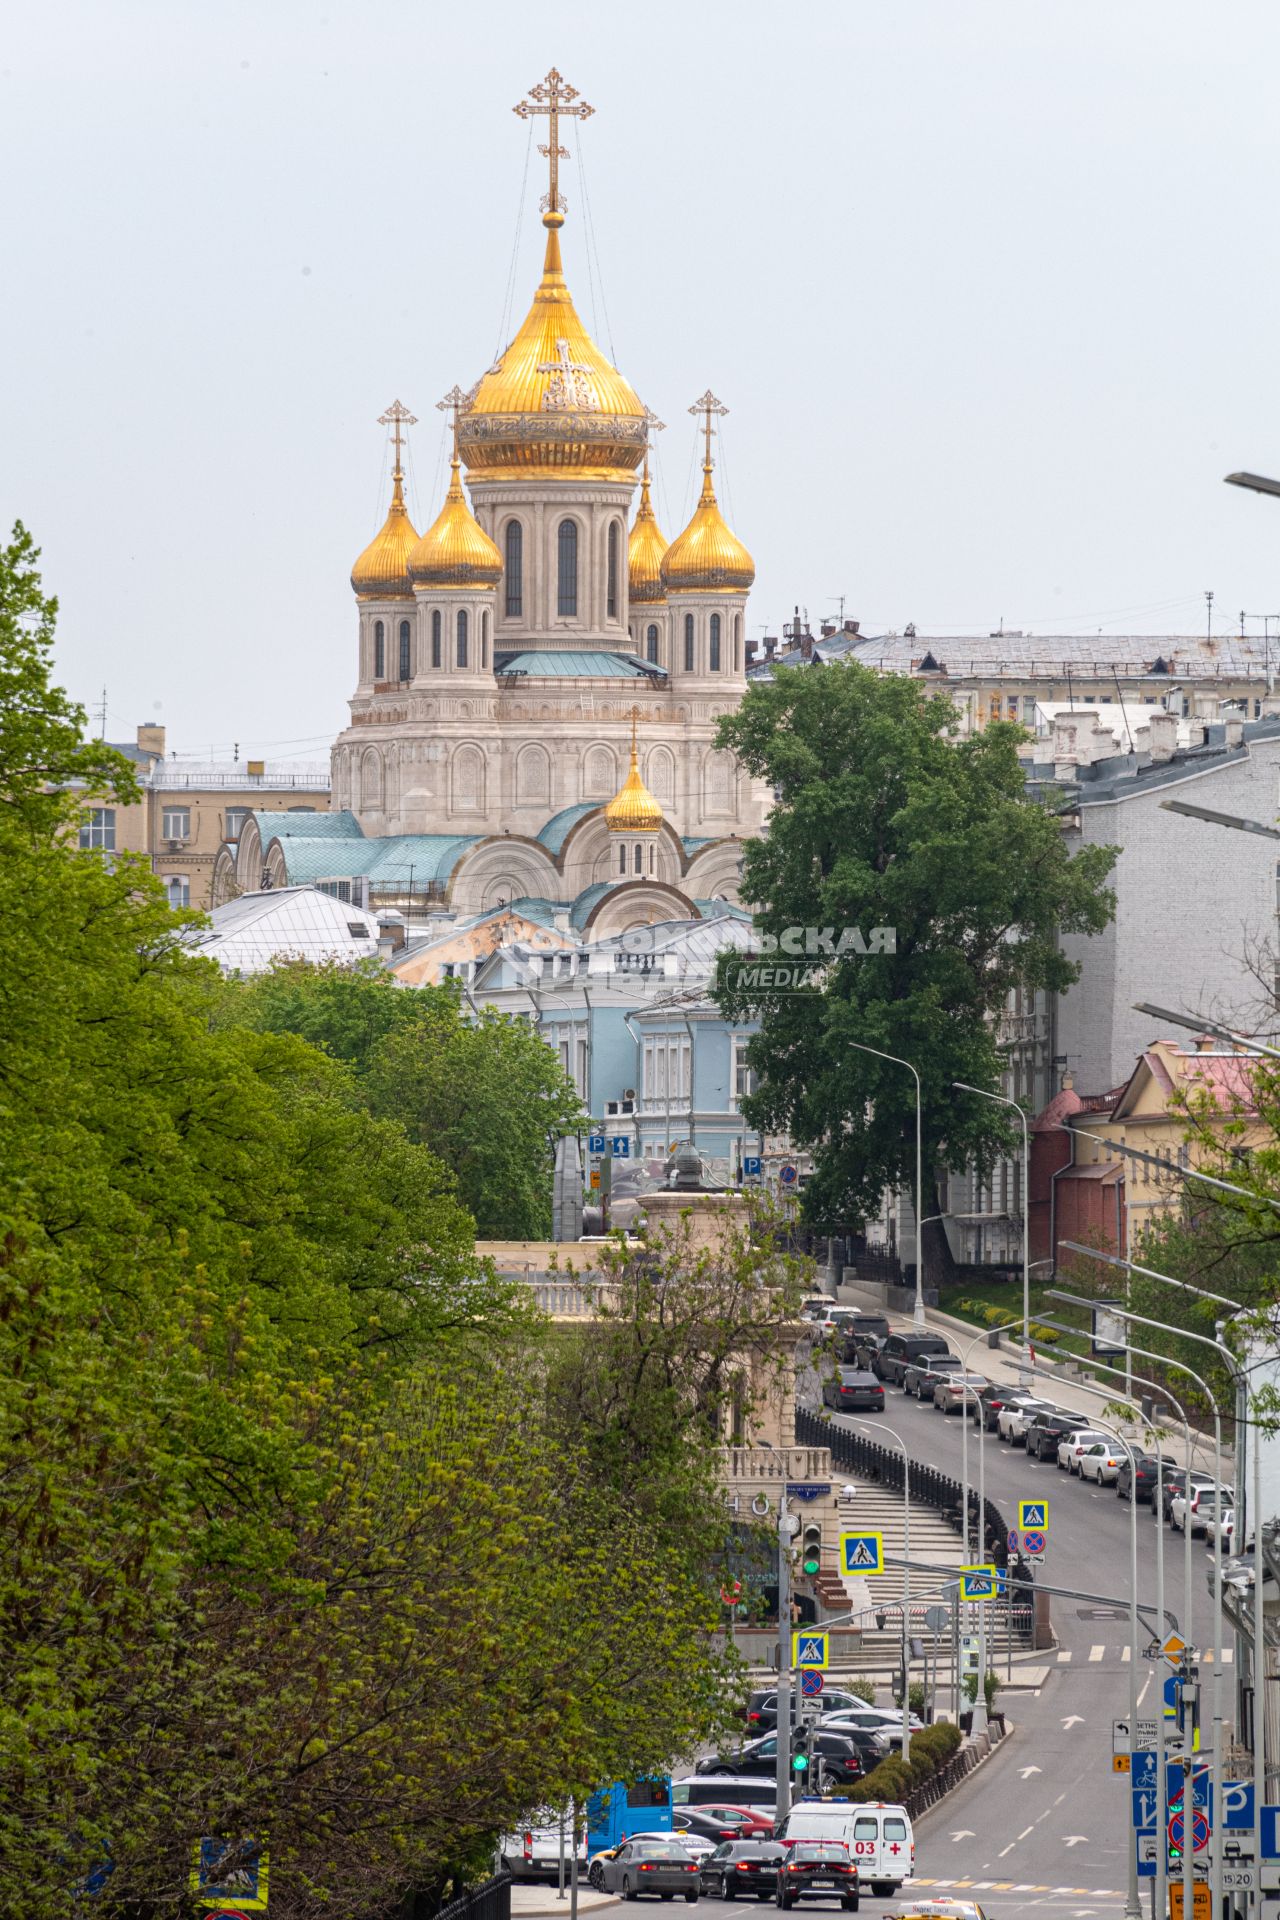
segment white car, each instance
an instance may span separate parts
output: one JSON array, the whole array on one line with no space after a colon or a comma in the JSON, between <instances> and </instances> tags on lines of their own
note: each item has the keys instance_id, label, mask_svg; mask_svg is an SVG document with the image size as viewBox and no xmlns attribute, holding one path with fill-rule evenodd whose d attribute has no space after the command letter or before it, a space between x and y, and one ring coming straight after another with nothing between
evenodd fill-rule
<instances>
[{"instance_id":1,"label":"white car","mask_svg":"<svg viewBox=\"0 0 1280 1920\"><path fill-rule=\"evenodd\" d=\"M1217 1489L1212 1484L1194 1485L1190 1488L1190 1505L1188 1510L1188 1496L1185 1488L1176 1493L1170 1505L1170 1523L1174 1530L1182 1531L1188 1528L1193 1537L1204 1534L1209 1521L1215 1521L1234 1507L1234 1490L1230 1488Z\"/></svg>"},{"instance_id":2,"label":"white car","mask_svg":"<svg viewBox=\"0 0 1280 1920\"><path fill-rule=\"evenodd\" d=\"M1025 1445L1026 1428L1038 1413L1052 1411L1053 1403L1046 1400L1028 1400L1019 1405L1003 1408L997 1419L997 1432L998 1438L1014 1446Z\"/></svg>"},{"instance_id":3,"label":"white car","mask_svg":"<svg viewBox=\"0 0 1280 1920\"><path fill-rule=\"evenodd\" d=\"M891 1748L902 1748L902 1716L900 1710L862 1707L855 1709L847 1709L821 1716L819 1725L835 1733L848 1729L882 1734ZM913 1734L923 1730L923 1724L913 1712L909 1717L909 1727Z\"/></svg>"},{"instance_id":4,"label":"white car","mask_svg":"<svg viewBox=\"0 0 1280 1920\"><path fill-rule=\"evenodd\" d=\"M572 1817L567 1814L563 1833L558 1814L552 1809L542 1809L534 1813L530 1822L500 1840L499 1851L503 1868L518 1882L558 1879L562 1848L567 1873L573 1858ZM578 1856L580 1867L587 1863L587 1842L585 1831L579 1837Z\"/></svg>"},{"instance_id":5,"label":"white car","mask_svg":"<svg viewBox=\"0 0 1280 1920\"><path fill-rule=\"evenodd\" d=\"M1127 1453L1112 1441L1104 1439L1093 1443L1081 1452L1078 1470L1082 1480L1089 1480L1100 1486L1114 1484Z\"/></svg>"},{"instance_id":6,"label":"white car","mask_svg":"<svg viewBox=\"0 0 1280 1920\"><path fill-rule=\"evenodd\" d=\"M1059 1468L1073 1474L1079 1471L1080 1455L1092 1444L1108 1440L1110 1436L1098 1430L1083 1429L1066 1434L1057 1448L1057 1464Z\"/></svg>"}]
</instances>

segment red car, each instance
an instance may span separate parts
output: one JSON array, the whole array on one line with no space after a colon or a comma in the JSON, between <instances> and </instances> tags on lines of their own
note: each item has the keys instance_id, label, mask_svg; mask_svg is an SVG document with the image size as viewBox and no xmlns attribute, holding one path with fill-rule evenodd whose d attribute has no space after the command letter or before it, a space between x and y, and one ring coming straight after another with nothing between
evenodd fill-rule
<instances>
[{"instance_id":1,"label":"red car","mask_svg":"<svg viewBox=\"0 0 1280 1920\"><path fill-rule=\"evenodd\" d=\"M733 1827L733 1837L748 1839L772 1838L775 1823L762 1809L719 1804L704 1806L676 1810L704 1815L720 1824L726 1829Z\"/></svg>"}]
</instances>

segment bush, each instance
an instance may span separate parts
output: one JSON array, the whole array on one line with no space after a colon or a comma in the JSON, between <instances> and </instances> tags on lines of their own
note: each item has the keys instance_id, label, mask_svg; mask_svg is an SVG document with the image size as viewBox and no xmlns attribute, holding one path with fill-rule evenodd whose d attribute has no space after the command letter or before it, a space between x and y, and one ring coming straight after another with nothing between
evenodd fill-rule
<instances>
[{"instance_id":1,"label":"bush","mask_svg":"<svg viewBox=\"0 0 1280 1920\"><path fill-rule=\"evenodd\" d=\"M959 1297L950 1304L956 1309L994 1328L1013 1328L1021 1325L1021 1315L1004 1308L966 1297ZM1055 1330L1032 1322L1028 1330L1037 1345L1052 1345L1061 1337Z\"/></svg>"},{"instance_id":2,"label":"bush","mask_svg":"<svg viewBox=\"0 0 1280 1920\"><path fill-rule=\"evenodd\" d=\"M870 1680L863 1676L857 1676L844 1684L847 1691L864 1701L869 1706L875 1706L876 1688Z\"/></svg>"}]
</instances>

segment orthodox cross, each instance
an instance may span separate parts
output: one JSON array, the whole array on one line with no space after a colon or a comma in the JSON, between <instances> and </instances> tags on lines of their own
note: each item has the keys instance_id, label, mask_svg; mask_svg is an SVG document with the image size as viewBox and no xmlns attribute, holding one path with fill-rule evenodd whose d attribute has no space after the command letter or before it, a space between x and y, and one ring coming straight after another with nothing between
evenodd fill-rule
<instances>
[{"instance_id":1,"label":"orthodox cross","mask_svg":"<svg viewBox=\"0 0 1280 1920\"><path fill-rule=\"evenodd\" d=\"M570 344L567 339L560 338L555 341L557 360L537 364L536 371L553 375L543 396L542 406L545 411L593 410L599 405L589 376L595 371L589 364L572 361Z\"/></svg>"},{"instance_id":2,"label":"orthodox cross","mask_svg":"<svg viewBox=\"0 0 1280 1920\"><path fill-rule=\"evenodd\" d=\"M649 436L665 430L666 423L662 422L653 410L645 406L644 417L646 428L646 439L644 453L643 478L647 482L649 478Z\"/></svg>"},{"instance_id":3,"label":"orthodox cross","mask_svg":"<svg viewBox=\"0 0 1280 1920\"><path fill-rule=\"evenodd\" d=\"M540 145L539 152L550 161L550 192L543 206L553 213L563 210L558 188L558 159L568 157L567 150L559 144L559 122L561 115L586 120L595 110L580 98L578 91L564 80L553 66L544 80L530 89L530 98L517 104L512 110L523 119L543 114L549 118L549 144Z\"/></svg>"},{"instance_id":4,"label":"orthodox cross","mask_svg":"<svg viewBox=\"0 0 1280 1920\"><path fill-rule=\"evenodd\" d=\"M397 398L392 404L378 419L378 424L391 425L393 430L392 434L395 451L395 475L400 477L402 470L401 452L404 436L401 428L417 424L417 418Z\"/></svg>"},{"instance_id":5,"label":"orthodox cross","mask_svg":"<svg viewBox=\"0 0 1280 1920\"><path fill-rule=\"evenodd\" d=\"M633 705L630 711L631 727L631 759L633 771L637 766L637 723L640 716L640 710L637 705Z\"/></svg>"},{"instance_id":6,"label":"orthodox cross","mask_svg":"<svg viewBox=\"0 0 1280 1920\"><path fill-rule=\"evenodd\" d=\"M708 388L700 398L687 409L691 415L704 414L705 451L704 464L709 468L711 464L711 452L712 416L725 416L729 409L721 403Z\"/></svg>"},{"instance_id":7,"label":"orthodox cross","mask_svg":"<svg viewBox=\"0 0 1280 1920\"><path fill-rule=\"evenodd\" d=\"M436 404L437 410L452 414L453 455L456 459L458 451L458 425L460 413L466 410L471 397L471 393L466 393L455 383L452 389Z\"/></svg>"}]
</instances>

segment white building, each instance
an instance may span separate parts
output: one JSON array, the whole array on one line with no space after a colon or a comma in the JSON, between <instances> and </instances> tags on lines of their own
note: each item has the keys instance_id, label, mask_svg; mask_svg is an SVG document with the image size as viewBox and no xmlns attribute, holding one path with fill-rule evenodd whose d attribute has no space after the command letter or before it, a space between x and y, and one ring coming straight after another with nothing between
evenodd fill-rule
<instances>
[{"instance_id":1,"label":"white building","mask_svg":"<svg viewBox=\"0 0 1280 1920\"><path fill-rule=\"evenodd\" d=\"M204 956L215 960L224 973L249 975L267 970L276 961L301 960L313 965L350 964L377 957L379 950L378 923L371 913L304 885L247 893L211 911L208 926L192 928L184 933L185 942Z\"/></svg>"}]
</instances>

